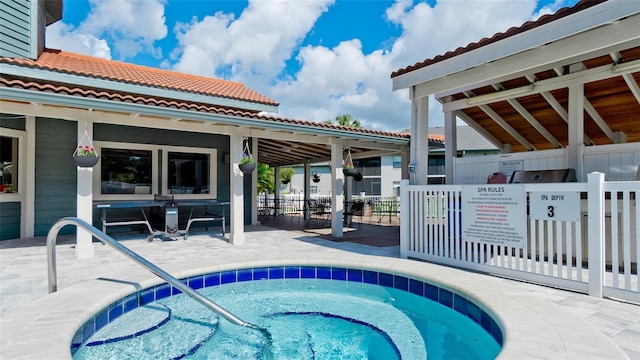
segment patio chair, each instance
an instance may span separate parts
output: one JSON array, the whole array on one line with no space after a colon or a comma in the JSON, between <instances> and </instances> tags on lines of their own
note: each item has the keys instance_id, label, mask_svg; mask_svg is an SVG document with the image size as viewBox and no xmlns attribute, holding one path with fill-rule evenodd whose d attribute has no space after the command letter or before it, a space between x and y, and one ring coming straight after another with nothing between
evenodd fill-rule
<instances>
[{"instance_id":1,"label":"patio chair","mask_svg":"<svg viewBox=\"0 0 640 360\"><path fill-rule=\"evenodd\" d=\"M354 201L352 202L347 202L345 208L344 214L345 218L345 223L350 227L353 223L353 217L355 216L359 217L359 227L362 228L362 217L364 214L364 202L360 201Z\"/></svg>"}]
</instances>

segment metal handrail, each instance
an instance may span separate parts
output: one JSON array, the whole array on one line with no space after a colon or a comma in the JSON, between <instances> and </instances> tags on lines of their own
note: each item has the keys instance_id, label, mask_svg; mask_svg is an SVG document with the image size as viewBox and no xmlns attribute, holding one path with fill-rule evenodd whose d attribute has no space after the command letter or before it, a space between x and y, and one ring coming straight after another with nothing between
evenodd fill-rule
<instances>
[{"instance_id":1,"label":"metal handrail","mask_svg":"<svg viewBox=\"0 0 640 360\"><path fill-rule=\"evenodd\" d=\"M267 330L258 326L244 321L201 294L197 292L190 287L121 244L106 234L83 220L76 217L66 217L57 221L50 229L47 238L48 273L49 293L57 292L57 281L56 256L55 247L58 233L65 225L75 225L89 232L104 244L109 245L141 266L145 268L164 280L171 285L234 324L258 330L266 336L269 342L271 341L271 335Z\"/></svg>"}]
</instances>

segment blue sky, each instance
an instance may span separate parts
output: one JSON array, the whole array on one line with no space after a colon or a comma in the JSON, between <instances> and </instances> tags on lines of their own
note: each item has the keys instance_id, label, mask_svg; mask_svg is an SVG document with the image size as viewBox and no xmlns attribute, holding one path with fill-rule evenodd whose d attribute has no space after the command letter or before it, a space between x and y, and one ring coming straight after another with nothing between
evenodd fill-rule
<instances>
[{"instance_id":1,"label":"blue sky","mask_svg":"<svg viewBox=\"0 0 640 360\"><path fill-rule=\"evenodd\" d=\"M438 1L384 0L131 0L64 0L63 19L47 28L46 47L148 66L241 82L280 103L278 116L313 121L330 120L341 114L350 114L367 128L396 131L410 127L410 104L406 91L391 92L390 72L479 40L567 6L573 6L578 0L442 0ZM434 103L430 107L432 126L441 126L443 117L439 106Z\"/></svg>"}]
</instances>

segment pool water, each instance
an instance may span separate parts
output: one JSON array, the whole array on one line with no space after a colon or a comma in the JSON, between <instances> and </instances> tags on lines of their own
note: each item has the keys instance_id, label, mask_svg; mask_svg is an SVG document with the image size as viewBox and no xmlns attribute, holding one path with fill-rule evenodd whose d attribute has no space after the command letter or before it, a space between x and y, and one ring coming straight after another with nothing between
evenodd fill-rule
<instances>
[{"instance_id":1,"label":"pool water","mask_svg":"<svg viewBox=\"0 0 640 360\"><path fill-rule=\"evenodd\" d=\"M169 297L137 308L125 314L98 331L74 353L73 359L257 359L265 358L288 359L494 359L500 351L501 345L476 322L444 305L421 296L389 287L353 282L319 279L282 279L239 282L204 288L199 291L243 320L268 329L272 336L272 346L267 346L265 339L259 332L232 324L183 294Z\"/></svg>"}]
</instances>

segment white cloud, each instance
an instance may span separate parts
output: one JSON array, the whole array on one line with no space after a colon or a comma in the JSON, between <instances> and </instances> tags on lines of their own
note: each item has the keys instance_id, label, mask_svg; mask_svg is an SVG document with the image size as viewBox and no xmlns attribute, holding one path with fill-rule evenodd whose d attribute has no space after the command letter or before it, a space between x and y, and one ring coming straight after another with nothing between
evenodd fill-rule
<instances>
[{"instance_id":1,"label":"white cloud","mask_svg":"<svg viewBox=\"0 0 640 360\"><path fill-rule=\"evenodd\" d=\"M87 18L80 26L81 30L91 33L104 34L112 39L120 58L132 57L141 52L149 52L157 57L161 55L160 49L153 46L155 41L162 39L167 36L167 27L165 23L165 0L90 0L92 8L91 12Z\"/></svg>"},{"instance_id":2,"label":"white cloud","mask_svg":"<svg viewBox=\"0 0 640 360\"><path fill-rule=\"evenodd\" d=\"M47 27L46 32L46 46L50 48L61 49L68 51L107 59L111 59L111 53L110 48L106 40L97 38L91 34L81 33L71 25L59 21Z\"/></svg>"},{"instance_id":3,"label":"white cloud","mask_svg":"<svg viewBox=\"0 0 640 360\"><path fill-rule=\"evenodd\" d=\"M277 83L267 94L280 101L280 113L286 116L316 121L331 119L340 114L349 113L367 128L390 130L403 130L410 127L410 103L406 91L391 92L391 72L479 40L523 23L531 18L536 5L536 0L523 0L515 2L511 0L477 1L440 0L434 8L423 2L414 5L410 0L399 0L386 11L387 19L402 28L402 33L394 42L389 52L377 51L364 55L359 40L348 40L331 49L322 46L302 48L297 57L301 67L298 73L291 79ZM430 106L430 126L441 126L443 117L439 104L432 100Z\"/></svg>"},{"instance_id":4,"label":"white cloud","mask_svg":"<svg viewBox=\"0 0 640 360\"><path fill-rule=\"evenodd\" d=\"M276 0L268 1L250 0L248 5L236 20L234 14L217 13L199 20L194 18L190 23L179 23L174 30L179 43L177 48L172 53L173 60L178 60L173 68L179 71L208 75L213 75L244 82L260 83L265 86L280 74L286 65L285 61L290 57L323 12L327 10L334 0L294 1L286 1Z\"/></svg>"}]
</instances>

